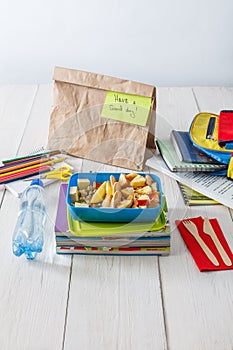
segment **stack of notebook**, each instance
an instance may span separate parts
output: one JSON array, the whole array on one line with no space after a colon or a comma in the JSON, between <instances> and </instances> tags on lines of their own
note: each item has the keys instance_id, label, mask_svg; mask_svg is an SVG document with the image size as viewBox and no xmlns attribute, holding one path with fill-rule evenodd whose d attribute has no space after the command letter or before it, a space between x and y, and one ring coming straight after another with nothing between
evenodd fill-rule
<instances>
[{"instance_id":1,"label":"stack of notebook","mask_svg":"<svg viewBox=\"0 0 233 350\"><path fill-rule=\"evenodd\" d=\"M187 173L191 172L198 173L202 173L218 175L223 175L226 171L226 164L219 163L212 159L206 155L202 154L199 150L194 147L190 141L188 132L182 131L172 130L170 137L170 139L162 140L157 140L157 145L160 153L164 162L170 171L176 173ZM218 202L178 182L185 204L190 206L193 205L206 205L219 204Z\"/></svg>"},{"instance_id":2,"label":"stack of notebook","mask_svg":"<svg viewBox=\"0 0 233 350\"><path fill-rule=\"evenodd\" d=\"M161 155L168 168L173 172L219 172L227 168L226 164L217 163L207 156L201 154L191 143L188 136L188 132L175 131L173 130L171 134L171 138L166 140L157 140L157 145Z\"/></svg>"},{"instance_id":3,"label":"stack of notebook","mask_svg":"<svg viewBox=\"0 0 233 350\"><path fill-rule=\"evenodd\" d=\"M61 254L101 255L153 255L162 256L169 255L170 249L170 227L167 216L166 200L164 198L164 203L163 210L154 223L129 223L125 224L119 223L108 224L104 223L90 223L80 222L72 219L67 210L66 201L67 184L62 184L60 187L59 199L55 225L56 253Z\"/></svg>"}]
</instances>

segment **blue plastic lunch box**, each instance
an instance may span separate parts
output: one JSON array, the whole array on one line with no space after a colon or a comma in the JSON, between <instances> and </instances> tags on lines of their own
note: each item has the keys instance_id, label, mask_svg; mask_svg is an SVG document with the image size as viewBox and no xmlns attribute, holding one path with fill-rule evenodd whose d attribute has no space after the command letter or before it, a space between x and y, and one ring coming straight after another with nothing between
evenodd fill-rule
<instances>
[{"instance_id":1,"label":"blue plastic lunch box","mask_svg":"<svg viewBox=\"0 0 233 350\"><path fill-rule=\"evenodd\" d=\"M149 174L152 178L157 184L159 195L160 203L158 207L154 208L101 208L90 208L74 207L71 202L70 194L70 187L77 186L77 179L89 179L91 184L95 182L101 183L110 179L110 175L114 175L117 181L121 173L118 173L76 173L71 176L69 180L66 201L72 219L75 220L91 222L123 222L121 223L130 222L154 222L159 215L162 209L162 189L160 180L157 176L153 174ZM148 173L137 173L144 176Z\"/></svg>"}]
</instances>

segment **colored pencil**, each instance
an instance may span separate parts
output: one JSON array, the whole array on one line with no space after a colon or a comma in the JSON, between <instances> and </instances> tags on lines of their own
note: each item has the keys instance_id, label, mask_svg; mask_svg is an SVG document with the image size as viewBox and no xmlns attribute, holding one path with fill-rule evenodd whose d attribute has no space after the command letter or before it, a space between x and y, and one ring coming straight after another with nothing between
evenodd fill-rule
<instances>
[{"instance_id":1,"label":"colored pencil","mask_svg":"<svg viewBox=\"0 0 233 350\"><path fill-rule=\"evenodd\" d=\"M42 156L38 156L28 157L24 159L14 161L5 163L3 164L3 161L2 164L4 165L1 166L8 167L20 164L24 162L26 162L40 159L44 157L49 158L49 155L46 155Z\"/></svg>"},{"instance_id":2,"label":"colored pencil","mask_svg":"<svg viewBox=\"0 0 233 350\"><path fill-rule=\"evenodd\" d=\"M1 167L0 168L0 174L7 173L7 172L17 170L21 168L30 167L28 166L39 164L47 161L52 159L46 158L48 157L44 158L39 157L41 158L34 160L21 161L23 162L16 164L18 165L5 165Z\"/></svg>"},{"instance_id":3,"label":"colored pencil","mask_svg":"<svg viewBox=\"0 0 233 350\"><path fill-rule=\"evenodd\" d=\"M3 177L13 174L17 175L16 174L23 171L39 168L37 163L36 165L28 166L21 168L20 168L17 170L11 170L6 172L2 174L0 174L0 179L5 178ZM54 159L40 163L40 166L46 165L50 165L52 164L61 162L65 160L65 158L56 158L58 159Z\"/></svg>"},{"instance_id":4,"label":"colored pencil","mask_svg":"<svg viewBox=\"0 0 233 350\"><path fill-rule=\"evenodd\" d=\"M11 159L5 160L2 161L3 164L8 164L17 162L24 159L30 159L32 158L41 156L46 155L52 156L56 155L61 154L61 151L57 150L50 150L52 151L47 151L43 152L30 155L19 157Z\"/></svg>"},{"instance_id":5,"label":"colored pencil","mask_svg":"<svg viewBox=\"0 0 233 350\"><path fill-rule=\"evenodd\" d=\"M43 157L41 156L31 156L33 157L29 157L22 159L17 160L10 162L6 162L4 163L2 162L3 165L1 166L6 166L4 167L10 166L8 167L23 163L24 162L31 161L35 160L40 159ZM49 158L47 155L44 155L45 158L47 156Z\"/></svg>"},{"instance_id":6,"label":"colored pencil","mask_svg":"<svg viewBox=\"0 0 233 350\"><path fill-rule=\"evenodd\" d=\"M19 172L16 174L12 174L4 177L0 179L0 184L5 184L11 182L29 177L35 176L36 175L40 175L41 173L48 172L52 169L51 168L50 166L41 166L43 167L38 167L33 169L29 169Z\"/></svg>"}]
</instances>

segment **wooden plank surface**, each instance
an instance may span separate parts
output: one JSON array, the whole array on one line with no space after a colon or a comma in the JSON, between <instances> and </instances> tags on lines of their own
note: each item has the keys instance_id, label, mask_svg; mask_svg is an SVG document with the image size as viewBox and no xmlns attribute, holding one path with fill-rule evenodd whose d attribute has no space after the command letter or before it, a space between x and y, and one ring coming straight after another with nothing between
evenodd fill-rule
<instances>
[{"instance_id":1,"label":"wooden plank surface","mask_svg":"<svg viewBox=\"0 0 233 350\"><path fill-rule=\"evenodd\" d=\"M68 312L64 349L116 349L167 349L159 271L157 257L94 257L74 256L73 260L72 273L69 297ZM85 160L82 167L82 172L93 171L102 171L113 172L121 169Z\"/></svg>"},{"instance_id":2,"label":"wooden plank surface","mask_svg":"<svg viewBox=\"0 0 233 350\"><path fill-rule=\"evenodd\" d=\"M219 114L222 109L232 109L233 99L233 88L219 87L194 87L193 90L194 95L196 99L198 106L200 112L203 111Z\"/></svg>"},{"instance_id":3,"label":"wooden plank surface","mask_svg":"<svg viewBox=\"0 0 233 350\"><path fill-rule=\"evenodd\" d=\"M180 235L174 224L175 219L181 219L185 217L195 217L200 216L217 217L220 223L230 245L233 249L233 230L232 219L227 208L222 206L188 207L184 205L176 184L174 180L171 180L167 178L163 181L164 191L167 195L169 200L170 215L172 227L172 250L171 255L167 258L160 258L161 283L164 302L166 326L168 338L168 348L172 350L201 349L211 350L228 349L232 349L233 339L233 325L231 321L233 309L231 298L233 292L232 275L232 271L200 273L195 264ZM186 118L177 121L177 125L188 126L198 110L207 110L208 103L213 108L214 113L213 101L217 101L215 107L218 105L225 106L224 98L225 94L222 94L222 89L211 89L211 95L208 89L195 89L195 95L183 98L176 99L177 118ZM159 112L165 115L170 112L170 108L165 102L174 99L174 94L181 93L181 89L176 93L174 89L163 89L162 94L168 96L163 96L164 103L160 103L159 108ZM183 109L188 110L189 106L194 106L195 100L197 103L196 107L187 114L183 113ZM227 89L227 99L229 99L229 92ZM205 96L202 100L202 90Z\"/></svg>"},{"instance_id":4,"label":"wooden plank surface","mask_svg":"<svg viewBox=\"0 0 233 350\"><path fill-rule=\"evenodd\" d=\"M50 84L38 85L36 97L33 102L31 109L30 116L27 123L27 127L25 128L23 137L21 141L20 146L18 153L22 154L22 155L34 152L41 149L46 148L47 144L48 133L49 125L49 117L51 108L52 100L52 87Z\"/></svg>"},{"instance_id":5,"label":"wooden plank surface","mask_svg":"<svg viewBox=\"0 0 233 350\"><path fill-rule=\"evenodd\" d=\"M0 159L5 159L16 156L26 125L30 116L31 111L36 94L38 89L37 85L13 86L0 86L0 125L1 123L0 134L1 145L0 152Z\"/></svg>"},{"instance_id":6,"label":"wooden plank surface","mask_svg":"<svg viewBox=\"0 0 233 350\"><path fill-rule=\"evenodd\" d=\"M55 184L46 187L47 207L47 223L44 249L35 261L26 261L24 256L18 258L13 255L11 249L11 240L18 211L19 202L11 193L7 192L0 211L1 233L1 246L4 247L0 256L1 269L0 274L1 283L0 294L0 311L2 316L0 320L0 335L1 349L62 349L64 329L70 273L71 258L67 256L59 256L55 255L54 228L54 223L57 205L59 184ZM27 86L28 99L24 95L24 109L29 113L26 118L25 124L20 137L11 140L12 144L12 153L14 149L20 154L26 154L37 147L46 145L51 99L51 86L39 86L35 97L35 88L31 86L31 95ZM14 104L14 96L18 100L18 96L24 89L19 86L12 91L11 102L15 109L15 114L12 109L12 118L18 116L18 106ZM8 128L9 120L4 126L9 136L12 132Z\"/></svg>"},{"instance_id":7,"label":"wooden plank surface","mask_svg":"<svg viewBox=\"0 0 233 350\"><path fill-rule=\"evenodd\" d=\"M74 257L73 263L65 343L65 349L152 349L167 349L161 300L160 285L157 258L153 257L83 257Z\"/></svg>"},{"instance_id":8,"label":"wooden plank surface","mask_svg":"<svg viewBox=\"0 0 233 350\"><path fill-rule=\"evenodd\" d=\"M0 140L1 144L0 151L0 160L5 159L16 156L18 151L18 148L22 139L24 130L30 114L34 99L36 95L38 86L34 85L27 86L27 85L18 87L11 85L7 86L0 86ZM4 187L0 185L0 208L4 193Z\"/></svg>"}]
</instances>

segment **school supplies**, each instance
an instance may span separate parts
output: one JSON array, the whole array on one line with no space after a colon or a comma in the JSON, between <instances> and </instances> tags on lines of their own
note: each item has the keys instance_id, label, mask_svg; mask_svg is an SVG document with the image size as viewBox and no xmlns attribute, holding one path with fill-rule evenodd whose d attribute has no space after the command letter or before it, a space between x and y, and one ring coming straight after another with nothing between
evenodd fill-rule
<instances>
[{"instance_id":1,"label":"school supplies","mask_svg":"<svg viewBox=\"0 0 233 350\"><path fill-rule=\"evenodd\" d=\"M14 158L6 160L2 160L2 163L5 165L13 164L19 162L21 163L22 162L25 160L30 160L39 158L43 158L44 156L51 157L56 155L61 154L61 151L57 150L53 150L49 151L45 151L40 153L36 153L25 156Z\"/></svg>"},{"instance_id":2,"label":"school supplies","mask_svg":"<svg viewBox=\"0 0 233 350\"><path fill-rule=\"evenodd\" d=\"M219 163L215 161L210 157L209 157L203 153L202 153L196 148L195 148L190 140L189 135L187 131L182 131L172 130L170 137L176 152L180 161L182 161L194 163L212 163L219 164Z\"/></svg>"},{"instance_id":3,"label":"school supplies","mask_svg":"<svg viewBox=\"0 0 233 350\"><path fill-rule=\"evenodd\" d=\"M12 176L13 177L18 174L22 173L22 172L31 170L33 172L38 170L44 166L50 165L46 162L30 166L22 166L18 169L14 170L14 169L12 170L11 168L6 170L5 168L5 172L0 174L0 181L4 179L5 178ZM47 168L50 169L50 167Z\"/></svg>"},{"instance_id":4,"label":"school supplies","mask_svg":"<svg viewBox=\"0 0 233 350\"><path fill-rule=\"evenodd\" d=\"M63 181L68 181L70 177L72 174L70 167L66 166L63 166L59 168L49 172L45 177L47 179L57 179Z\"/></svg>"},{"instance_id":5,"label":"school supplies","mask_svg":"<svg viewBox=\"0 0 233 350\"><path fill-rule=\"evenodd\" d=\"M220 123L220 138L226 138L230 141L232 133L232 128L233 124L230 117L231 114L229 114L229 123L227 118L228 114L222 112L222 124L221 124L219 115L211 113L200 113L196 115L192 121L189 132L190 139L192 143L200 152L204 153L217 161L228 165L230 160L233 149L229 149L224 146L221 147L219 144L219 121ZM224 134L224 130L226 131L228 125L229 129L229 135ZM225 140L220 139L220 143Z\"/></svg>"},{"instance_id":6,"label":"school supplies","mask_svg":"<svg viewBox=\"0 0 233 350\"><path fill-rule=\"evenodd\" d=\"M42 166L38 167L33 167L33 169L26 169L26 168L21 171L17 171L17 172L6 175L1 175L0 180L0 184L5 184L22 179L33 176L38 175L42 173L47 172L51 169L49 166Z\"/></svg>"},{"instance_id":7,"label":"school supplies","mask_svg":"<svg viewBox=\"0 0 233 350\"><path fill-rule=\"evenodd\" d=\"M49 180L46 176L48 175L53 171L64 166L69 168L72 173L73 167L65 161L62 161L64 162L54 164L50 167L49 165L50 169L44 173L39 173L39 174L34 176L34 175L27 178L21 179L17 181L11 182L4 185L7 190L17 197L21 197L21 196L28 185L28 181L39 178L43 180L43 183L44 187L45 187L54 183L60 180L61 181L58 177L49 178Z\"/></svg>"},{"instance_id":8,"label":"school supplies","mask_svg":"<svg viewBox=\"0 0 233 350\"><path fill-rule=\"evenodd\" d=\"M161 155L155 155L148 160L147 159L146 165L178 181L209 197L228 207L233 209L233 200L232 202L233 194L233 182L225 177L227 176L214 176L211 172L207 173L195 172L173 172L169 170L162 158Z\"/></svg>"},{"instance_id":9,"label":"school supplies","mask_svg":"<svg viewBox=\"0 0 233 350\"><path fill-rule=\"evenodd\" d=\"M52 158L38 163L33 165L28 165L34 163L33 160L31 163L31 161L27 163L24 162L20 163L17 162L17 167L14 162L14 164L10 166L4 166L0 167L0 184L4 184L31 176L40 174L40 173L51 170L51 165L64 161L66 159L61 157L62 158L56 158L52 159ZM35 162L37 163L37 159Z\"/></svg>"},{"instance_id":10,"label":"school supplies","mask_svg":"<svg viewBox=\"0 0 233 350\"><path fill-rule=\"evenodd\" d=\"M190 206L207 205L212 205L221 204L216 201L187 186L179 182L177 182L179 187L180 188L183 199L186 205Z\"/></svg>"},{"instance_id":11,"label":"school supplies","mask_svg":"<svg viewBox=\"0 0 233 350\"><path fill-rule=\"evenodd\" d=\"M192 163L188 162L180 161L178 157L171 141L169 140L161 140L157 139L157 145L159 150L162 157L169 169L173 172L211 172L223 170L227 168L228 167L224 164L200 163Z\"/></svg>"},{"instance_id":12,"label":"school supplies","mask_svg":"<svg viewBox=\"0 0 233 350\"><path fill-rule=\"evenodd\" d=\"M10 171L15 172L13 171L17 172L16 171L26 167L29 167L35 165L39 166L42 163L48 161L48 158L37 158L39 159L27 160L20 162L14 163L16 164L5 165L1 167L0 168L0 175L3 174L4 174Z\"/></svg>"},{"instance_id":13,"label":"school supplies","mask_svg":"<svg viewBox=\"0 0 233 350\"><path fill-rule=\"evenodd\" d=\"M226 149L233 149L233 110L222 110L220 113L219 119L218 132L218 144L221 146L219 147L224 147L224 145Z\"/></svg>"},{"instance_id":14,"label":"school supplies","mask_svg":"<svg viewBox=\"0 0 233 350\"><path fill-rule=\"evenodd\" d=\"M229 166L226 173L227 178L233 179L233 165L232 161L233 147L233 112L229 110L225 110L220 112L220 116L210 113L200 113L195 116L191 124L189 132L190 139L194 146L202 152L216 160Z\"/></svg>"}]
</instances>

